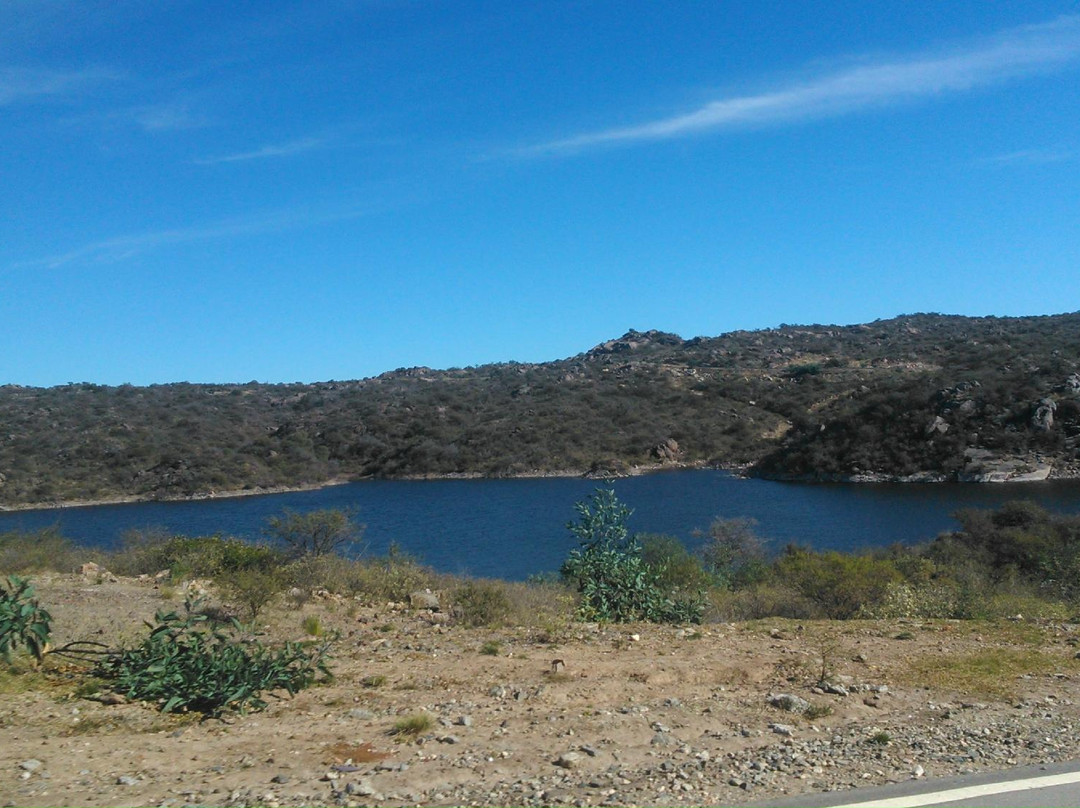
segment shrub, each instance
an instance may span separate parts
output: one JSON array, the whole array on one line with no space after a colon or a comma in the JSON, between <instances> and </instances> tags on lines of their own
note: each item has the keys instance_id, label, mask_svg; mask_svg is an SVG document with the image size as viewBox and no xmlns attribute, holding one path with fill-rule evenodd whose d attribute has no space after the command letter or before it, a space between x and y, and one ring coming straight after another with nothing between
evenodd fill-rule
<instances>
[{"instance_id":1,"label":"shrub","mask_svg":"<svg viewBox=\"0 0 1080 808\"><path fill-rule=\"evenodd\" d=\"M0 569L8 573L38 572L48 570L69 572L76 564L76 558L94 554L89 551L81 551L83 556L78 556L79 552L71 542L60 534L58 528L50 527L33 533L11 532L0 534Z\"/></svg>"},{"instance_id":2,"label":"shrub","mask_svg":"<svg viewBox=\"0 0 1080 808\"><path fill-rule=\"evenodd\" d=\"M642 557L648 567L656 572L658 585L667 593L696 593L707 589L711 582L710 577L704 568L700 559L690 553L677 537L657 534L639 534L636 539L640 543Z\"/></svg>"},{"instance_id":3,"label":"shrub","mask_svg":"<svg viewBox=\"0 0 1080 808\"><path fill-rule=\"evenodd\" d=\"M803 548L789 547L776 564L777 574L786 582L819 607L825 616L834 619L848 619L854 617L863 605L881 603L891 586L899 582L901 576L890 562L865 555L850 555L832 551L820 553Z\"/></svg>"},{"instance_id":4,"label":"shrub","mask_svg":"<svg viewBox=\"0 0 1080 808\"><path fill-rule=\"evenodd\" d=\"M129 698L157 703L163 712L195 711L216 717L229 708L241 711L265 708L264 692L282 688L292 694L313 684L320 674L329 676L327 661L328 644L310 650L297 643L287 643L279 649L271 649L254 638L244 638L238 622L230 621L230 631L211 630L206 615L198 613L197 604L189 601L185 605L185 614L158 612L149 634L138 647L109 652L95 667L93 674L110 682L115 691Z\"/></svg>"},{"instance_id":5,"label":"shrub","mask_svg":"<svg viewBox=\"0 0 1080 808\"><path fill-rule=\"evenodd\" d=\"M269 538L284 545L289 555L295 558L306 556L321 556L354 549L363 534L363 527L355 524L353 511L338 509L322 509L303 513L287 510L281 516L270 517L264 530Z\"/></svg>"},{"instance_id":6,"label":"shrub","mask_svg":"<svg viewBox=\"0 0 1080 808\"><path fill-rule=\"evenodd\" d=\"M711 574L715 583L723 588L742 588L762 581L767 577L768 569L765 547L767 542L755 533L757 522L750 518L716 518L711 524L704 544L700 551L705 570Z\"/></svg>"},{"instance_id":7,"label":"shrub","mask_svg":"<svg viewBox=\"0 0 1080 808\"><path fill-rule=\"evenodd\" d=\"M283 577L277 570L269 571L257 568L238 570L218 576L217 582L226 600L245 609L251 622L256 620L261 612L284 588Z\"/></svg>"},{"instance_id":8,"label":"shrub","mask_svg":"<svg viewBox=\"0 0 1080 808\"><path fill-rule=\"evenodd\" d=\"M663 589L658 571L646 564L639 541L629 537L626 523L631 511L620 503L611 489L598 489L588 502L580 502L575 505L580 521L568 524L568 529L579 539L581 546L571 552L561 569L564 578L576 585L581 597L579 615L582 619L621 622L640 620L655 622L695 622L700 620L702 605L700 600L673 600Z\"/></svg>"},{"instance_id":9,"label":"shrub","mask_svg":"<svg viewBox=\"0 0 1080 808\"><path fill-rule=\"evenodd\" d=\"M121 574L149 574L168 569L173 579L196 578L214 578L237 571L256 570L270 571L279 567L284 559L281 552L273 548L219 535L200 537L173 536L152 531L129 533L125 538L124 549L112 559L113 570Z\"/></svg>"},{"instance_id":10,"label":"shrub","mask_svg":"<svg viewBox=\"0 0 1080 808\"><path fill-rule=\"evenodd\" d=\"M51 614L35 599L33 587L29 580L13 575L6 578L5 584L0 586L0 657L8 662L12 650L22 645L39 661L43 658L48 649L51 632Z\"/></svg>"},{"instance_id":11,"label":"shrub","mask_svg":"<svg viewBox=\"0 0 1080 808\"><path fill-rule=\"evenodd\" d=\"M508 617L511 607L510 601L502 586L498 582L477 580L467 582L453 594L453 604L454 612L464 625L471 627L486 626L503 622Z\"/></svg>"}]
</instances>

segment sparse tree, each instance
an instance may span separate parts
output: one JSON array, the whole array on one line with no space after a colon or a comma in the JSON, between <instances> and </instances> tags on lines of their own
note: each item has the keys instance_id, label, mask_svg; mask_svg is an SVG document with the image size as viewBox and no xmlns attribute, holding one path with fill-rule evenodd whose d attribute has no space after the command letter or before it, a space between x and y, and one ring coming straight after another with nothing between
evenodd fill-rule
<instances>
[{"instance_id":1,"label":"sparse tree","mask_svg":"<svg viewBox=\"0 0 1080 808\"><path fill-rule=\"evenodd\" d=\"M353 549L361 539L364 527L355 523L355 511L351 509L321 509L304 513L287 510L282 515L269 518L264 532L269 538L285 545L293 557L320 556Z\"/></svg>"}]
</instances>

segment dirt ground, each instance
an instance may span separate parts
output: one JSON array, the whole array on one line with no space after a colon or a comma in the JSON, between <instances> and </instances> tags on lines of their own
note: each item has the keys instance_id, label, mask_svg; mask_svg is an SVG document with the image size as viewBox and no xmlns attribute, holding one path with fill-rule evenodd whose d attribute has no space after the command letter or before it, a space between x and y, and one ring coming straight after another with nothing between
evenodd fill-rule
<instances>
[{"instance_id":1,"label":"dirt ground","mask_svg":"<svg viewBox=\"0 0 1080 808\"><path fill-rule=\"evenodd\" d=\"M276 605L264 615L269 637L304 640L303 618L316 615L325 630L340 632L333 655L334 680L296 695L271 698L265 711L216 719L163 715L147 704L111 704L74 695L78 680L70 670L47 662L44 671L0 676L0 804L124 806L241 805L580 805L737 804L808 791L823 791L1078 757L1078 626L1012 620L999 623L945 621L755 622L694 627L568 625L560 632L521 627L467 629L402 604L373 606L331 597L297 606ZM180 606L177 592L130 578L96 583L71 574L37 578L38 599L53 613L56 645L74 639L134 642L157 608ZM396 721L423 712L433 725L415 741L399 742L392 734Z\"/></svg>"}]
</instances>

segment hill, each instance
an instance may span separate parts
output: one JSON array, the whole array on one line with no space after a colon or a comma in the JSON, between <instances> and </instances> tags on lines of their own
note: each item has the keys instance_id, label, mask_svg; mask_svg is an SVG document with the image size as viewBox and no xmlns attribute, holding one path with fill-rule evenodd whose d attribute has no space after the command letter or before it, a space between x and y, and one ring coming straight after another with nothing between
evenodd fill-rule
<instances>
[{"instance_id":1,"label":"hill","mask_svg":"<svg viewBox=\"0 0 1080 808\"><path fill-rule=\"evenodd\" d=\"M402 368L370 379L309 384L173 384L144 387L73 384L54 388L0 387L0 506L125 497L168 498L321 483L337 479L442 475L504 476L553 473L619 474L662 465L713 464L770 476L822 479L901 479L982 480L1080 474L1080 313L1036 317L982 318L921 314L853 326L791 326L689 339L657 331L632 331L571 358L545 363L507 363L460 369Z\"/></svg>"}]
</instances>

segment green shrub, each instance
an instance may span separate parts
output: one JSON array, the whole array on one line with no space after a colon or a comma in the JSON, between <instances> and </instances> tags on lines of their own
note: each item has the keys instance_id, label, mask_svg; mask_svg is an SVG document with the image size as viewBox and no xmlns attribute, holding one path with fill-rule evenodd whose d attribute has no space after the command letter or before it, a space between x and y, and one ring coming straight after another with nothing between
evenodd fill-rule
<instances>
[{"instance_id":1,"label":"green shrub","mask_svg":"<svg viewBox=\"0 0 1080 808\"><path fill-rule=\"evenodd\" d=\"M834 619L848 619L854 617L864 605L876 605L884 599L890 587L900 581L901 575L890 562L865 555L853 555L830 551L820 553L799 547L789 547L775 565L780 578L820 608L824 616Z\"/></svg>"},{"instance_id":2,"label":"green shrub","mask_svg":"<svg viewBox=\"0 0 1080 808\"><path fill-rule=\"evenodd\" d=\"M114 571L123 574L151 574L167 569L174 580L189 578L214 578L237 571L256 570L268 571L278 568L285 559L280 551L273 548L219 535L200 537L173 536L155 531L129 533L125 538L124 547L110 562Z\"/></svg>"},{"instance_id":3,"label":"green shrub","mask_svg":"<svg viewBox=\"0 0 1080 808\"><path fill-rule=\"evenodd\" d=\"M243 607L247 612L248 618L252 621L256 620L262 611L284 588L284 581L281 573L276 570L266 570L259 568L246 568L219 574L216 580L227 602Z\"/></svg>"},{"instance_id":4,"label":"green shrub","mask_svg":"<svg viewBox=\"0 0 1080 808\"><path fill-rule=\"evenodd\" d=\"M498 656L501 652L502 645L500 641L496 640L487 640L481 646L478 652L482 655Z\"/></svg>"},{"instance_id":5,"label":"green shrub","mask_svg":"<svg viewBox=\"0 0 1080 808\"><path fill-rule=\"evenodd\" d=\"M511 609L511 603L502 585L494 581L475 580L467 582L453 594L453 611L465 626L474 627L486 626L501 623L508 617Z\"/></svg>"},{"instance_id":6,"label":"green shrub","mask_svg":"<svg viewBox=\"0 0 1080 808\"><path fill-rule=\"evenodd\" d=\"M647 566L657 573L657 581L662 590L669 593L696 593L707 589L712 582L700 559L689 552L677 537L658 534L640 534L636 537L641 547L641 555Z\"/></svg>"},{"instance_id":7,"label":"green shrub","mask_svg":"<svg viewBox=\"0 0 1080 808\"><path fill-rule=\"evenodd\" d=\"M51 614L36 600L33 587L29 580L13 575L7 577L4 584L0 586L0 657L9 662L12 650L22 645L40 662L47 651L51 632Z\"/></svg>"},{"instance_id":8,"label":"green shrub","mask_svg":"<svg viewBox=\"0 0 1080 808\"><path fill-rule=\"evenodd\" d=\"M645 561L639 541L629 537L626 523L631 511L620 503L611 489L598 489L587 502L580 502L575 505L580 521L568 524L568 529L578 538L581 546L571 552L561 569L564 578L577 586L581 599L579 615L582 619L621 622L641 620L653 622L699 622L703 605L700 598L672 599L661 585L659 572Z\"/></svg>"},{"instance_id":9,"label":"green shrub","mask_svg":"<svg viewBox=\"0 0 1080 808\"><path fill-rule=\"evenodd\" d=\"M226 710L260 709L267 704L261 696L266 691L283 689L292 694L313 684L320 675L329 676L327 661L328 645L310 650L297 643L286 643L282 648L271 649L254 638L245 638L238 623L232 620L228 631L210 629L207 617L197 611L197 604L188 601L185 614L158 612L149 635L137 647L110 652L95 666L93 674L110 682L114 690L130 699L149 701L158 704L163 713L195 711L216 717Z\"/></svg>"}]
</instances>

